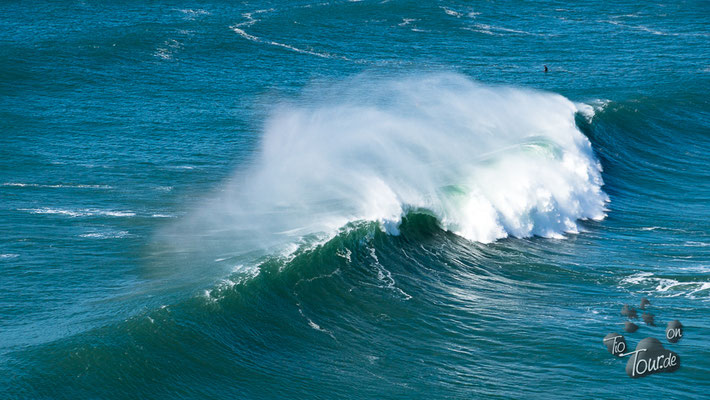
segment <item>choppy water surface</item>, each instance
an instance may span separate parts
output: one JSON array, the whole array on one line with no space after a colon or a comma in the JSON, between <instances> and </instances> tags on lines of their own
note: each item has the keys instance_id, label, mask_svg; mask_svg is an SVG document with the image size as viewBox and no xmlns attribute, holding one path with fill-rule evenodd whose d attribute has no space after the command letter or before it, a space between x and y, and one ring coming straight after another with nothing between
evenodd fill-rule
<instances>
[{"instance_id":1,"label":"choppy water surface","mask_svg":"<svg viewBox=\"0 0 710 400\"><path fill-rule=\"evenodd\" d=\"M665 398L700 397L708 391L710 370L710 169L710 9L707 2L584 4L562 2L508 3L392 1L308 2L9 2L0 12L0 319L0 384L7 398L636 398L650 392ZM606 333L623 330L622 304L638 305L645 295L658 324L625 336L632 346L647 336L663 339L666 322L679 318L686 329L683 341L666 345L683 359L678 372L631 380L600 343Z\"/></svg>"}]
</instances>

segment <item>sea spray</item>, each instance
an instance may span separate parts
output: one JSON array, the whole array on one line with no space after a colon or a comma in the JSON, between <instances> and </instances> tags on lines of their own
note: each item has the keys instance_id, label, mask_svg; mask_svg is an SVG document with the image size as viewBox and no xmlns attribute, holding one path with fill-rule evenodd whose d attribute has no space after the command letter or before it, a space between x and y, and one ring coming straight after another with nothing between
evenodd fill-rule
<instances>
[{"instance_id":1,"label":"sea spray","mask_svg":"<svg viewBox=\"0 0 710 400\"><path fill-rule=\"evenodd\" d=\"M519 88L484 85L452 72L388 78L363 75L335 84L307 89L301 96L276 106L265 124L260 150L250 168L239 171L220 193L180 226L191 237L180 246L216 244L243 263L245 257L291 251L309 240L326 240L347 224L359 221L379 221L384 230L396 235L403 214L421 212L435 216L443 228L473 241L489 242L511 235L517 237L557 237L578 231L577 219L603 219L608 198L602 190L601 166L595 158L589 141L575 126L576 105L561 95Z\"/></svg>"}]
</instances>

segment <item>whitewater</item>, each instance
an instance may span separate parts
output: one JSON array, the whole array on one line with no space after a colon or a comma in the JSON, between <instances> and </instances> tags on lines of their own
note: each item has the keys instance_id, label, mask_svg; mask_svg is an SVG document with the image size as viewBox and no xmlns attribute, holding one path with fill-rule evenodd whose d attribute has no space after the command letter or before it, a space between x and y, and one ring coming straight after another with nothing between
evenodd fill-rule
<instances>
[{"instance_id":1,"label":"whitewater","mask_svg":"<svg viewBox=\"0 0 710 400\"><path fill-rule=\"evenodd\" d=\"M388 233L397 235L401 219L412 212L435 216L442 228L470 240L485 243L510 236L560 238L579 231L577 220L603 220L608 197L602 190L601 167L587 138L576 128L579 106L560 95L527 89L485 85L453 72L392 77L361 75L341 82L316 84L300 96L279 102L266 121L259 150L250 166L225 183L220 193L174 229L190 233L178 246L204 246L200 238L228 240L234 257L262 248L267 254L285 252L309 238L329 239L348 224L360 221L377 221ZM588 114L590 106L579 107Z\"/></svg>"},{"instance_id":2,"label":"whitewater","mask_svg":"<svg viewBox=\"0 0 710 400\"><path fill-rule=\"evenodd\" d=\"M38 2L4 2L0 17L0 286L0 397L10 399L479 399L702 398L709 392L710 294L710 102L710 11L707 1L666 2L564 3L554 0L515 3L393 0L310 0L187 3L177 0L149 2ZM633 379L625 373L625 359L611 356L602 339L613 332L623 334L630 351L645 338L658 339L682 360L677 371ZM666 323L680 320L685 336L675 344L665 340ZM639 325L635 332L625 332L627 322ZM638 319L621 310L638 309Z\"/></svg>"}]
</instances>

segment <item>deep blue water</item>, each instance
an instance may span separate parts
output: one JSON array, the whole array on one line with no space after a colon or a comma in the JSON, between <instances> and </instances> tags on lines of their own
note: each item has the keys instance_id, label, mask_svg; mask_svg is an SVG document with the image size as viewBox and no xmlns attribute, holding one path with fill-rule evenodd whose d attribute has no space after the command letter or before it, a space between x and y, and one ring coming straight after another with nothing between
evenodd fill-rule
<instances>
[{"instance_id":1,"label":"deep blue water","mask_svg":"<svg viewBox=\"0 0 710 400\"><path fill-rule=\"evenodd\" d=\"M572 4L565 2L362 1L356 2L6 1L0 7L0 398L257 398L638 398L702 398L710 388L710 4L705 1L657 3L630 1ZM678 344L663 343L682 357L680 370L632 380L624 372L625 362L608 355L601 338L623 329L622 304L638 305L647 296L657 323L624 335L631 346L647 336L663 339L666 322L679 318L686 334Z\"/></svg>"}]
</instances>

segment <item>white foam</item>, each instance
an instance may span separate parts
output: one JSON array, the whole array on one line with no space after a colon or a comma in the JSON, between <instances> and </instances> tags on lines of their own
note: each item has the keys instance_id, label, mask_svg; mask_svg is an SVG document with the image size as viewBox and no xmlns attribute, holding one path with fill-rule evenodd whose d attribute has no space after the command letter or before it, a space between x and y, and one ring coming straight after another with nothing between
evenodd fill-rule
<instances>
[{"instance_id":1,"label":"white foam","mask_svg":"<svg viewBox=\"0 0 710 400\"><path fill-rule=\"evenodd\" d=\"M215 303L222 299L232 290L234 286L238 285L245 281L253 279L259 272L259 268L241 269L241 265L235 267L235 273L238 268L240 273L240 274L232 279L226 278L219 281L213 288L202 291L202 295L209 303Z\"/></svg>"},{"instance_id":2,"label":"white foam","mask_svg":"<svg viewBox=\"0 0 710 400\"><path fill-rule=\"evenodd\" d=\"M634 287L635 289L665 297L676 297L683 296L695 299L701 297L705 300L710 300L710 281L681 281L671 278L657 277L651 272L640 272L621 279L621 287Z\"/></svg>"},{"instance_id":3,"label":"white foam","mask_svg":"<svg viewBox=\"0 0 710 400\"><path fill-rule=\"evenodd\" d=\"M393 290L397 292L403 296L404 300L409 300L413 297L395 285L397 284L390 271L385 268L379 261L378 257L376 255L375 248L371 247L370 249L370 254L374 261L374 264L377 271L377 279L385 285L380 287L389 289Z\"/></svg>"},{"instance_id":4,"label":"white foam","mask_svg":"<svg viewBox=\"0 0 710 400\"><path fill-rule=\"evenodd\" d=\"M593 99L595 100L588 101L584 103L575 103L579 113L587 119L590 124L594 117L598 112L602 111L609 105L611 101L606 99Z\"/></svg>"},{"instance_id":5,"label":"white foam","mask_svg":"<svg viewBox=\"0 0 710 400\"><path fill-rule=\"evenodd\" d=\"M398 26L402 26L400 27L406 26L413 22L418 21L417 19L409 18L403 18L401 23L398 24Z\"/></svg>"},{"instance_id":6,"label":"white foam","mask_svg":"<svg viewBox=\"0 0 710 400\"><path fill-rule=\"evenodd\" d=\"M303 54L307 54L323 58L335 58L334 56L326 53L321 53L309 50L302 49L286 44L273 41L268 41L268 44L275 46L281 47Z\"/></svg>"},{"instance_id":7,"label":"white foam","mask_svg":"<svg viewBox=\"0 0 710 400\"><path fill-rule=\"evenodd\" d=\"M246 39L251 41L258 42L261 40L258 37L251 35L247 33L242 29L235 25L229 28L233 30L233 31L241 36Z\"/></svg>"},{"instance_id":8,"label":"white foam","mask_svg":"<svg viewBox=\"0 0 710 400\"><path fill-rule=\"evenodd\" d=\"M463 16L463 14L454 10L444 7L440 7L444 12L446 14L454 17L459 18Z\"/></svg>"},{"instance_id":9,"label":"white foam","mask_svg":"<svg viewBox=\"0 0 710 400\"><path fill-rule=\"evenodd\" d=\"M348 263L352 262L351 257L352 253L350 249L345 248L341 250L339 249L336 253L336 255L340 257L345 259Z\"/></svg>"},{"instance_id":10,"label":"white foam","mask_svg":"<svg viewBox=\"0 0 710 400\"><path fill-rule=\"evenodd\" d=\"M652 276L653 276L653 274L649 272L640 272L629 276L622 279L622 283L633 284L638 284L642 282Z\"/></svg>"},{"instance_id":11,"label":"white foam","mask_svg":"<svg viewBox=\"0 0 710 400\"><path fill-rule=\"evenodd\" d=\"M243 13L242 16L245 20L245 21L238 23L233 26L237 27L249 27L255 24L261 20L254 17L255 13L256 15L263 14L275 11L275 9L271 8L269 9L262 9L250 12Z\"/></svg>"},{"instance_id":12,"label":"white foam","mask_svg":"<svg viewBox=\"0 0 710 400\"><path fill-rule=\"evenodd\" d=\"M0 259L10 259L19 257L19 254L0 254Z\"/></svg>"},{"instance_id":13,"label":"white foam","mask_svg":"<svg viewBox=\"0 0 710 400\"><path fill-rule=\"evenodd\" d=\"M470 31L475 32L482 33L493 36L502 36L501 34L495 33L488 29L481 28L480 26L479 26L475 28L469 27L462 27L461 29Z\"/></svg>"},{"instance_id":14,"label":"white foam","mask_svg":"<svg viewBox=\"0 0 710 400\"><path fill-rule=\"evenodd\" d=\"M45 184L27 183L11 182L7 182L2 184L2 186L13 187L26 187L49 188L75 188L98 189L113 189L113 187L108 185L101 185L79 184Z\"/></svg>"},{"instance_id":15,"label":"white foam","mask_svg":"<svg viewBox=\"0 0 710 400\"><path fill-rule=\"evenodd\" d=\"M300 48L287 44L270 40L260 38L256 36L252 35L241 29L238 25L234 25L229 28L242 37L252 42L268 44L269 45L283 48L297 53L310 55L322 58L336 58L345 60L349 60L346 57L338 56L326 53L313 51Z\"/></svg>"},{"instance_id":16,"label":"white foam","mask_svg":"<svg viewBox=\"0 0 710 400\"><path fill-rule=\"evenodd\" d=\"M137 215L133 212L129 211L115 211L101 210L91 209L89 210L85 210L92 215L99 215L117 217L129 217Z\"/></svg>"},{"instance_id":17,"label":"white foam","mask_svg":"<svg viewBox=\"0 0 710 400\"><path fill-rule=\"evenodd\" d=\"M175 218L175 216L170 214L165 214L155 213L157 214L152 214L151 217L156 218Z\"/></svg>"},{"instance_id":18,"label":"white foam","mask_svg":"<svg viewBox=\"0 0 710 400\"><path fill-rule=\"evenodd\" d=\"M72 210L68 210L49 208L38 208L36 209L18 209L21 211L27 211L34 214L51 214L64 215L72 217L77 217L85 215L85 214L79 211Z\"/></svg>"},{"instance_id":19,"label":"white foam","mask_svg":"<svg viewBox=\"0 0 710 400\"><path fill-rule=\"evenodd\" d=\"M174 57L172 56L183 47L183 44L178 41L174 39L170 39L165 41L162 46L157 48L154 54L155 56L164 60L170 60Z\"/></svg>"},{"instance_id":20,"label":"white foam","mask_svg":"<svg viewBox=\"0 0 710 400\"><path fill-rule=\"evenodd\" d=\"M20 209L17 210L21 211L26 211L35 214L47 214L62 215L72 217L81 217L101 215L101 216L122 217L131 217L137 215L131 211L118 211L94 209L63 209L59 208L43 207L44 208Z\"/></svg>"},{"instance_id":21,"label":"white foam","mask_svg":"<svg viewBox=\"0 0 710 400\"><path fill-rule=\"evenodd\" d=\"M463 27L462 29L483 33L500 36L505 33L510 33L527 35L534 36L545 36L540 34L519 30L496 26L480 23L476 23L471 27Z\"/></svg>"},{"instance_id":22,"label":"white foam","mask_svg":"<svg viewBox=\"0 0 710 400\"><path fill-rule=\"evenodd\" d=\"M9 183L3 183L2 187L3 186L20 187L35 187L40 185L33 184L15 183L7 182Z\"/></svg>"},{"instance_id":23,"label":"white foam","mask_svg":"<svg viewBox=\"0 0 710 400\"><path fill-rule=\"evenodd\" d=\"M78 235L83 238L104 239L109 239L124 238L130 236L128 231L109 231L105 232L94 232Z\"/></svg>"},{"instance_id":24,"label":"white foam","mask_svg":"<svg viewBox=\"0 0 710 400\"><path fill-rule=\"evenodd\" d=\"M612 19L613 20L607 20L597 21L600 22L607 23L621 27L650 33L654 35L671 36L679 36L679 34L677 33L666 32L651 28L646 26L640 25L630 25L622 23L616 20Z\"/></svg>"},{"instance_id":25,"label":"white foam","mask_svg":"<svg viewBox=\"0 0 710 400\"><path fill-rule=\"evenodd\" d=\"M198 17L210 15L212 14L208 11L203 9L176 9L178 10L174 10L183 14L187 20L194 20Z\"/></svg>"},{"instance_id":26,"label":"white foam","mask_svg":"<svg viewBox=\"0 0 710 400\"><path fill-rule=\"evenodd\" d=\"M210 15L211 13L205 10L201 9L179 9L176 11L189 15Z\"/></svg>"},{"instance_id":27,"label":"white foam","mask_svg":"<svg viewBox=\"0 0 710 400\"><path fill-rule=\"evenodd\" d=\"M586 137L576 128L575 117L579 107L561 95L530 90L483 85L458 74L427 74L385 79L364 75L333 86L313 89L301 97L278 106L266 123L258 157L249 169L242 171L191 217L175 226L186 234L182 242L172 233L170 239L176 246L204 248L204 239L212 244L221 240L238 262L240 253L253 255L255 251L289 253L307 237L329 238L351 221L379 221L388 232L396 235L403 214L421 209L437 218L443 228L473 241L488 242L509 236L562 238L565 233L579 233L578 219L604 219L607 197L602 190L601 168Z\"/></svg>"}]
</instances>

